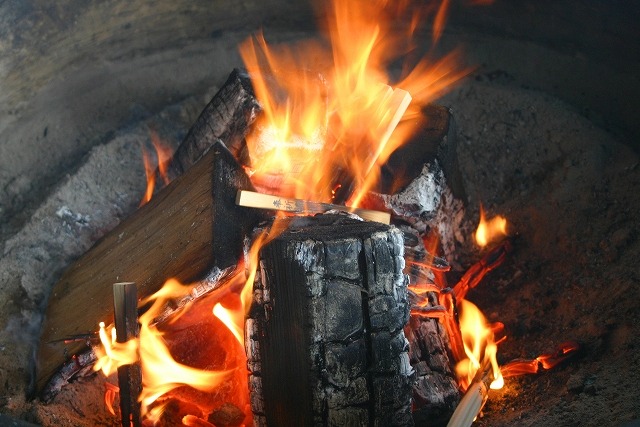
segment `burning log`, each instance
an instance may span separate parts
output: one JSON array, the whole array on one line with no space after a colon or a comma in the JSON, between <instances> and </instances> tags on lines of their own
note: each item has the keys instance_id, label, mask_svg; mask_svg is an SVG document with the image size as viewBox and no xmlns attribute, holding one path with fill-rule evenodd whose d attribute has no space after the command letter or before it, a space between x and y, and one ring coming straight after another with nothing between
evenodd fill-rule
<instances>
[{"instance_id":1,"label":"burning log","mask_svg":"<svg viewBox=\"0 0 640 427\"><path fill-rule=\"evenodd\" d=\"M372 222L362 222L343 215L327 215L290 219L287 229L261 250L260 271L254 287L254 304L246 324L247 349L252 407L256 425L411 425L411 388L414 373L409 363L408 344L403 329L409 318L406 277L402 272L404 266L402 233L396 228Z\"/></svg>"},{"instance_id":2,"label":"burning log","mask_svg":"<svg viewBox=\"0 0 640 427\"><path fill-rule=\"evenodd\" d=\"M76 354L87 346L81 341L66 346L59 339L93 332L100 321L112 318L111 309L100 302L111 299L112 284L123 279L137 282L140 298L157 291L167 278L174 277L184 282L202 279L212 272L235 265L242 253L243 236L251 230L259 220L259 211L249 211L234 204L238 189L253 189L249 179L222 142L218 141L201 160L103 238L63 274L52 290L43 326L37 361L36 392L41 392L49 379L66 359L68 354ZM84 307L80 310L69 310L70 307Z\"/></svg>"},{"instance_id":3,"label":"burning log","mask_svg":"<svg viewBox=\"0 0 640 427\"><path fill-rule=\"evenodd\" d=\"M235 68L220 90L207 105L189 131L187 135L172 157L167 166L167 175L170 181L181 175L193 165L219 140L223 141L235 158L242 162L248 158L244 138L261 111L261 107L255 97L248 73Z\"/></svg>"},{"instance_id":4,"label":"burning log","mask_svg":"<svg viewBox=\"0 0 640 427\"><path fill-rule=\"evenodd\" d=\"M452 414L460 398L460 394L454 372L451 354L452 337L448 335L444 324L434 314L439 311L447 315L445 307L440 306L436 291L442 292L439 286L435 284L433 271L446 271L450 268L445 260L431 255L427 252L418 233L408 227L401 227L404 235L406 267L405 272L409 277L410 283L411 320L404 330L410 344L410 362L416 373L416 380L413 387L413 418L417 425L443 425ZM420 311L425 315L415 315L418 297L411 289L419 289L424 292L421 296L428 303L427 307L420 305Z\"/></svg>"}]
</instances>

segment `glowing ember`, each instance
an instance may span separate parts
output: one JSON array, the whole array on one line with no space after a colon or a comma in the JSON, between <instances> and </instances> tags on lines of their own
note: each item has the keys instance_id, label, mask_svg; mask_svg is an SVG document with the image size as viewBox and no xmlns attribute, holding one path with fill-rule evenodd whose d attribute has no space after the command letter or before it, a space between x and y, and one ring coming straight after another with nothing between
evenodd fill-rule
<instances>
[{"instance_id":1,"label":"glowing ember","mask_svg":"<svg viewBox=\"0 0 640 427\"><path fill-rule=\"evenodd\" d=\"M480 219L478 227L475 234L476 241L479 246L484 247L491 242L499 239L507 235L507 222L506 218L499 216L494 217L490 220L487 220L485 216L485 212L481 204L480 209Z\"/></svg>"},{"instance_id":2,"label":"glowing ember","mask_svg":"<svg viewBox=\"0 0 640 427\"><path fill-rule=\"evenodd\" d=\"M502 367L503 375L506 377L528 374L538 373L540 368L551 369L567 358L573 355L579 348L579 344L571 341L571 342L561 343L553 353L547 354L543 354L531 360L517 359L506 364Z\"/></svg>"}]
</instances>

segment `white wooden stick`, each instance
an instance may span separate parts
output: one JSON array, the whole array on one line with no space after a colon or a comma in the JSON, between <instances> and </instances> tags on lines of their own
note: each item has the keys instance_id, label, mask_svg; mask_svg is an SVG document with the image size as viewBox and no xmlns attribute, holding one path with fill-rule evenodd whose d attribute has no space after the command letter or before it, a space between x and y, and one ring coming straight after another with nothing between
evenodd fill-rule
<instances>
[{"instance_id":1,"label":"white wooden stick","mask_svg":"<svg viewBox=\"0 0 640 427\"><path fill-rule=\"evenodd\" d=\"M472 383L468 388L465 394L459 403L447 425L447 427L469 427L477 417L485 403L488 397L488 377L483 377L483 378Z\"/></svg>"},{"instance_id":2,"label":"white wooden stick","mask_svg":"<svg viewBox=\"0 0 640 427\"><path fill-rule=\"evenodd\" d=\"M389 213L367 209L355 208L340 205L287 198L243 190L237 192L236 200L236 204L240 206L284 211L298 213L320 213L332 210L336 210L353 213L366 220L389 224L391 218Z\"/></svg>"},{"instance_id":3,"label":"white wooden stick","mask_svg":"<svg viewBox=\"0 0 640 427\"><path fill-rule=\"evenodd\" d=\"M371 158L367 167L365 175L369 173L378 160L385 148L393 132L399 123L402 117L406 111L412 99L410 93L400 88L393 89L393 92L389 87L389 92L385 98L385 102L382 103L380 108L386 108L385 116L389 114L392 114L383 132L380 134L378 142L378 148Z\"/></svg>"}]
</instances>

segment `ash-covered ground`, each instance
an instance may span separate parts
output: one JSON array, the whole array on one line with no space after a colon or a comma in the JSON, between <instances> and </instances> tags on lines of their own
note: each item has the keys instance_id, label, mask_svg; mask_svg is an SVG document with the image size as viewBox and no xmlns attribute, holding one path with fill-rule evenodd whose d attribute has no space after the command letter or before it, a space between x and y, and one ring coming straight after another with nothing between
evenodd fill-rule
<instances>
[{"instance_id":1,"label":"ash-covered ground","mask_svg":"<svg viewBox=\"0 0 640 427\"><path fill-rule=\"evenodd\" d=\"M504 322L508 339L499 349L499 361L534 357L569 339L581 342L581 352L552 371L507 380L504 389L492 392L478 425L497 426L534 426L620 425L640 417L637 403L640 399L640 267L640 232L637 217L640 210L640 168L638 155L554 97L522 87L506 73L482 69L437 103L453 108L458 130L458 155L467 198L467 223L476 223L480 202L489 213L507 216L514 234L514 250L508 261L468 295L492 320ZM44 193L42 199L17 220L2 223L0 275L0 413L47 426L117 425L102 405L103 382L95 376L75 382L63 390L50 405L25 400L32 357L45 296L63 269L102 235L135 209L145 189L140 147L149 142L149 129L155 129L166 142L175 147L208 99L205 95L177 104L114 133L110 139L92 149ZM459 252L459 265L468 266L482 255L470 242ZM30 156L44 156L41 146L25 141L23 162L33 162Z\"/></svg>"}]
</instances>

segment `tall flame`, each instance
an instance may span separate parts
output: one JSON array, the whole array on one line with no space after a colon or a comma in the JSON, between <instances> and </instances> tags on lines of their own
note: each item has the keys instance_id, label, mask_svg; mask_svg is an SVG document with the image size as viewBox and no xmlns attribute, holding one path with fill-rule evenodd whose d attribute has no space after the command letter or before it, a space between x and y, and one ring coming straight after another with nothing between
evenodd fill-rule
<instances>
[{"instance_id":1,"label":"tall flame","mask_svg":"<svg viewBox=\"0 0 640 427\"><path fill-rule=\"evenodd\" d=\"M497 344L495 340L493 330L484 317L480 310L472 303L466 300L462 300L459 305L461 309L460 326L465 351L467 358L459 362L456 367L456 371L465 388L471 383L478 372L483 372L490 364L494 380L491 385L492 388L501 388L503 383L502 375L496 358L497 350Z\"/></svg>"},{"instance_id":2,"label":"tall flame","mask_svg":"<svg viewBox=\"0 0 640 427\"><path fill-rule=\"evenodd\" d=\"M351 196L350 205L357 206L361 195L375 184L379 168L393 151L406 139L417 123L400 120L419 115L419 108L468 72L457 68L455 53L434 64L425 59L394 84L386 70L391 63L410 49L409 34L391 35L392 16L402 12L399 5L379 0L369 1L332 1L327 9L325 26L331 47L319 41L305 41L292 46L269 46L261 33L244 42L240 47L241 55L252 78L256 94L264 109L263 117L247 140L250 155L252 180L262 190L284 196L328 202L333 199L337 188L344 192L344 198Z\"/></svg>"}]
</instances>

